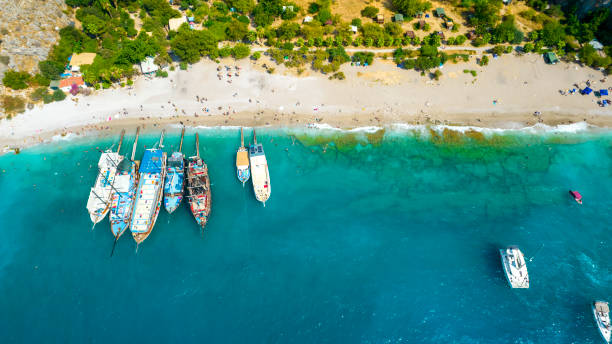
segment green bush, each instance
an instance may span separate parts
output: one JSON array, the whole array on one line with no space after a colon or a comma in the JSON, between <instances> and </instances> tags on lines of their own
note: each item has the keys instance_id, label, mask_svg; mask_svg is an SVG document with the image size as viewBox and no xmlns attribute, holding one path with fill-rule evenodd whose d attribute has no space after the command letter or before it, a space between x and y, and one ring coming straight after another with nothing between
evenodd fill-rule
<instances>
[{"instance_id":1,"label":"green bush","mask_svg":"<svg viewBox=\"0 0 612 344\"><path fill-rule=\"evenodd\" d=\"M48 94L48 89L45 87L40 87L35 90L30 94L30 98L32 101L37 102L41 101L46 94Z\"/></svg>"},{"instance_id":2,"label":"green bush","mask_svg":"<svg viewBox=\"0 0 612 344\"><path fill-rule=\"evenodd\" d=\"M157 77L161 77L165 78L168 77L168 72L163 70L158 70L156 71L156 75Z\"/></svg>"},{"instance_id":3,"label":"green bush","mask_svg":"<svg viewBox=\"0 0 612 344\"><path fill-rule=\"evenodd\" d=\"M250 54L250 48L249 46L245 44L239 43L232 49L232 56L236 59L242 59L248 57Z\"/></svg>"},{"instance_id":4,"label":"green bush","mask_svg":"<svg viewBox=\"0 0 612 344\"><path fill-rule=\"evenodd\" d=\"M258 60L261 56L261 52L257 51L255 52L251 55L251 59L256 60Z\"/></svg>"},{"instance_id":5,"label":"green bush","mask_svg":"<svg viewBox=\"0 0 612 344\"><path fill-rule=\"evenodd\" d=\"M20 72L13 70L7 70L2 80L2 81L5 86L10 88L14 90L26 89L28 87L28 83L32 77L26 72Z\"/></svg>"},{"instance_id":6,"label":"green bush","mask_svg":"<svg viewBox=\"0 0 612 344\"><path fill-rule=\"evenodd\" d=\"M484 55L480 60L479 64L480 66L484 66L488 65L489 61L489 57L486 55Z\"/></svg>"},{"instance_id":7,"label":"green bush","mask_svg":"<svg viewBox=\"0 0 612 344\"><path fill-rule=\"evenodd\" d=\"M373 6L366 6L365 8L361 10L361 14L363 17L372 18L376 16L379 13L379 9Z\"/></svg>"},{"instance_id":8,"label":"green bush","mask_svg":"<svg viewBox=\"0 0 612 344\"><path fill-rule=\"evenodd\" d=\"M54 102L55 101L61 101L65 99L66 98L66 94L61 90L60 89L56 89L52 94Z\"/></svg>"},{"instance_id":9,"label":"green bush","mask_svg":"<svg viewBox=\"0 0 612 344\"><path fill-rule=\"evenodd\" d=\"M2 107L5 113L9 115L24 112L25 110L25 100L21 97L17 96L13 96L3 95L1 99Z\"/></svg>"},{"instance_id":10,"label":"green bush","mask_svg":"<svg viewBox=\"0 0 612 344\"><path fill-rule=\"evenodd\" d=\"M54 95L50 93L46 93L48 94L43 95L42 99L44 103L44 104L48 104L53 102L54 101L53 96Z\"/></svg>"},{"instance_id":11,"label":"green bush","mask_svg":"<svg viewBox=\"0 0 612 344\"><path fill-rule=\"evenodd\" d=\"M188 66L187 62L181 61L183 62L180 62L179 66L181 70L187 70Z\"/></svg>"},{"instance_id":12,"label":"green bush","mask_svg":"<svg viewBox=\"0 0 612 344\"><path fill-rule=\"evenodd\" d=\"M132 86L134 84L133 80L129 79L127 81L127 85L130 86Z\"/></svg>"}]
</instances>

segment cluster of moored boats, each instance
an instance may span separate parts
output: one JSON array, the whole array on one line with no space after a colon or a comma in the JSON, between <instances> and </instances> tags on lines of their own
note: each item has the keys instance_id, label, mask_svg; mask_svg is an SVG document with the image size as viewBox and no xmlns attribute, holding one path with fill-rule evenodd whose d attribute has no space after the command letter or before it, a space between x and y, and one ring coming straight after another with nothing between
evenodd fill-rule
<instances>
[{"instance_id":1,"label":"cluster of moored boats","mask_svg":"<svg viewBox=\"0 0 612 344\"><path fill-rule=\"evenodd\" d=\"M520 249L516 246L511 246L500 250L502 265L508 282L512 288L529 288L529 278L525 258ZM592 308L596 324L604 340L609 344L611 339L612 329L610 322L609 302L601 301L593 301ZM580 195L580 205L582 198Z\"/></svg>"},{"instance_id":2,"label":"cluster of moored boats","mask_svg":"<svg viewBox=\"0 0 612 344\"><path fill-rule=\"evenodd\" d=\"M117 151L110 149L102 152L98 164L98 174L94 185L90 191L87 208L94 226L101 221L110 213L110 227L116 242L123 233L129 228L137 245L144 241L150 234L154 226L162 204L168 213L174 212L185 197L196 221L202 232L208 221L212 207L210 180L207 166L200 156L199 147L199 137L196 133L196 155L187 158L182 152L185 129L182 130L179 149L171 154L169 159L163 150L164 130L159 141L153 148L146 149L140 161L135 160L139 132L138 128L130 157L120 155L124 132L122 132ZM265 205L271 193L270 178L266 159L262 145L258 144L254 131L254 143L247 149L244 145L244 136L241 128L241 145L237 152L236 163L238 178L244 185L251 176L256 199Z\"/></svg>"}]
</instances>

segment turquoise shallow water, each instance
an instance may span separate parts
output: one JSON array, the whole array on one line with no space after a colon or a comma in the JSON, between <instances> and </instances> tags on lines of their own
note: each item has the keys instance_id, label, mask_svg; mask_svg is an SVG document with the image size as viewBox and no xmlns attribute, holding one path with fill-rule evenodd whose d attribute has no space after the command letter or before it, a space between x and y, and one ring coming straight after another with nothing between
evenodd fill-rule
<instances>
[{"instance_id":1,"label":"turquoise shallow water","mask_svg":"<svg viewBox=\"0 0 612 344\"><path fill-rule=\"evenodd\" d=\"M92 231L85 205L99 153L94 148L111 146L113 139L82 139L32 148L17 155L0 156L0 264L0 325L3 343L44 342L72 343L147 342L292 343L602 343L592 319L589 303L594 299L612 300L612 253L609 248L612 178L612 133L536 134L509 133L482 140L448 137L446 141L411 132L387 132L381 142L373 135L367 145L363 134L322 138L293 129L260 130L257 137L264 143L272 177L272 195L265 209L255 200L249 183L244 189L235 176L234 159L239 137L237 130L200 129L201 152L209 166L213 187L213 212L203 238L185 205L169 216L162 210L154 231L135 255L132 236L123 235L111 259L112 236L106 220ZM502 272L498 249L509 244L519 245L527 257L532 287L528 290L510 290ZM586 199L581 207L569 198L568 188L578 189ZM151 134L141 138L138 156L158 139ZM183 146L186 154L193 154L193 128ZM177 133L166 136L167 151L178 144ZM128 152L132 137L127 137L123 151Z\"/></svg>"}]
</instances>

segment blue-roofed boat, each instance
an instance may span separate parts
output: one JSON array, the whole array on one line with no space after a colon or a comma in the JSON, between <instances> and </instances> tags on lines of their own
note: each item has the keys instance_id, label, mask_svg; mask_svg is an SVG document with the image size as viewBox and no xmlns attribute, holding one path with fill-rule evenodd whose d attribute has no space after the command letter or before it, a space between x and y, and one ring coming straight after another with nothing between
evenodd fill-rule
<instances>
[{"instance_id":1,"label":"blue-roofed boat","mask_svg":"<svg viewBox=\"0 0 612 344\"><path fill-rule=\"evenodd\" d=\"M250 170L248 152L244 145L243 128L241 128L241 145L237 151L236 160L237 176L244 186L246 182L250 177Z\"/></svg>"},{"instance_id":2,"label":"blue-roofed boat","mask_svg":"<svg viewBox=\"0 0 612 344\"><path fill-rule=\"evenodd\" d=\"M158 216L161 205L163 193L163 185L166 172L166 153L159 148L146 149L139 168L139 179L138 184L130 228L135 241L138 245L147 238L151 232ZM158 147L162 147L164 134L163 131Z\"/></svg>"},{"instance_id":3,"label":"blue-roofed boat","mask_svg":"<svg viewBox=\"0 0 612 344\"><path fill-rule=\"evenodd\" d=\"M138 180L138 162L134 160L139 134L139 129L138 127L132 150L131 159L124 158L117 168L117 172L115 178L115 187L116 191L113 195L111 203L110 220L110 227L116 242L129 226L131 222L133 208Z\"/></svg>"},{"instance_id":4,"label":"blue-roofed boat","mask_svg":"<svg viewBox=\"0 0 612 344\"><path fill-rule=\"evenodd\" d=\"M182 152L182 146L185 130L183 127L180 143L179 150L173 153L168 159L166 171L167 173L164 188L164 206L167 212L171 213L177 209L181 202L183 197L184 183L184 156Z\"/></svg>"}]
</instances>

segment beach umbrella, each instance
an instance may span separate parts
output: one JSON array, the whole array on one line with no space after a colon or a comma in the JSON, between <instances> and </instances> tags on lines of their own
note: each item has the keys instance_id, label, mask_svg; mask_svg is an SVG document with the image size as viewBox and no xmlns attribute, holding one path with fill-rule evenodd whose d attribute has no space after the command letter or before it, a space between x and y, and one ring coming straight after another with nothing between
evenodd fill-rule
<instances>
[{"instance_id":1,"label":"beach umbrella","mask_svg":"<svg viewBox=\"0 0 612 344\"><path fill-rule=\"evenodd\" d=\"M601 89L599 92L600 95L605 96L603 95L607 96L609 94L607 89Z\"/></svg>"},{"instance_id":2,"label":"beach umbrella","mask_svg":"<svg viewBox=\"0 0 612 344\"><path fill-rule=\"evenodd\" d=\"M592 93L593 90L591 88L587 87L582 90L582 94L586 95L590 95L588 94Z\"/></svg>"}]
</instances>

